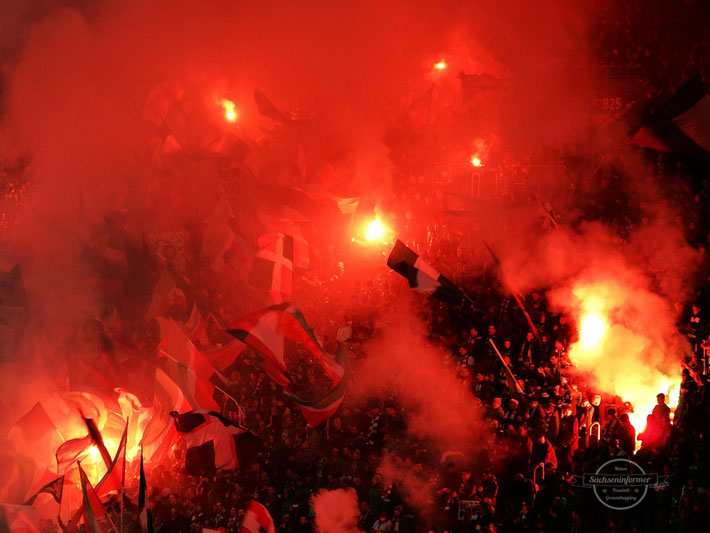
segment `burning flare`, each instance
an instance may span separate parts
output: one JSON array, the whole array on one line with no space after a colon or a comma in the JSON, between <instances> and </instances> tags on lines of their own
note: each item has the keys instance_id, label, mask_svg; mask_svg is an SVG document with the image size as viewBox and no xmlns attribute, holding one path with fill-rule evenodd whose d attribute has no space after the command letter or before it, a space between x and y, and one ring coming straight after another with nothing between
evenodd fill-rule
<instances>
[{"instance_id":1,"label":"burning flare","mask_svg":"<svg viewBox=\"0 0 710 533\"><path fill-rule=\"evenodd\" d=\"M447 68L447 64L442 60L442 61L437 62L434 66L435 69L439 70L443 70Z\"/></svg>"},{"instance_id":2,"label":"burning flare","mask_svg":"<svg viewBox=\"0 0 710 533\"><path fill-rule=\"evenodd\" d=\"M677 403L679 390L678 378L673 378L677 372L669 358L673 350L663 330L664 314L659 315L662 305L657 296L644 289L632 288L619 281L607 279L593 282L577 282L571 291L567 305L576 317L580 336L569 348L570 359L578 369L592 374L600 392L616 395L633 407L633 411L628 413L631 422L638 433L644 429L647 415L654 409L657 393L664 393L669 406L673 409Z\"/></svg>"},{"instance_id":3,"label":"burning flare","mask_svg":"<svg viewBox=\"0 0 710 533\"><path fill-rule=\"evenodd\" d=\"M474 155L473 155L470 160L472 166L476 167L480 167L482 166L482 162L480 158L478 156Z\"/></svg>"},{"instance_id":4,"label":"burning flare","mask_svg":"<svg viewBox=\"0 0 710 533\"><path fill-rule=\"evenodd\" d=\"M236 121L238 117L234 102L223 98L220 103L224 111L225 120L232 123Z\"/></svg>"},{"instance_id":5,"label":"burning flare","mask_svg":"<svg viewBox=\"0 0 710 533\"><path fill-rule=\"evenodd\" d=\"M598 313L590 312L583 317L580 324L579 341L580 346L587 348L594 348L600 345L602 342L607 329L607 325L604 319Z\"/></svg>"},{"instance_id":6,"label":"burning flare","mask_svg":"<svg viewBox=\"0 0 710 533\"><path fill-rule=\"evenodd\" d=\"M367 241L373 241L382 239L384 235L384 227L382 223L378 217L368 225L365 233L365 237Z\"/></svg>"}]
</instances>

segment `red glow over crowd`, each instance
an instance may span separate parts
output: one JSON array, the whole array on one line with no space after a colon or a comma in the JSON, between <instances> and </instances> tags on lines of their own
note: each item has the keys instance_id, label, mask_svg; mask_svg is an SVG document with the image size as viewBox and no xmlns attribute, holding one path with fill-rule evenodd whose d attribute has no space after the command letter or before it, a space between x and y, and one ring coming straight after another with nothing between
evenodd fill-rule
<instances>
[{"instance_id":1,"label":"red glow over crowd","mask_svg":"<svg viewBox=\"0 0 710 533\"><path fill-rule=\"evenodd\" d=\"M488 8L419 2L274 5L230 6L210 0L166 8L160 0L137 6L59 2L63 7L0 8L0 66L0 404L0 533L212 533L315 533L702 532L710 519L710 388L710 219L710 155L707 6L688 0L685 10L656 1L596 2L584 8L554 1L531 10L523 1ZM612 463L649 478L616 503L595 481Z\"/></svg>"}]
</instances>

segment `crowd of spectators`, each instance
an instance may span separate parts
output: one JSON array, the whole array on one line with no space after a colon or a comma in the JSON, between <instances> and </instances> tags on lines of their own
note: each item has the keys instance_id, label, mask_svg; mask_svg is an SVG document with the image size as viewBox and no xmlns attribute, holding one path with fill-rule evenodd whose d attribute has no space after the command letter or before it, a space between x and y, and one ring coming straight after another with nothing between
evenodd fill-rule
<instances>
[{"instance_id":1,"label":"crowd of spectators","mask_svg":"<svg viewBox=\"0 0 710 533\"><path fill-rule=\"evenodd\" d=\"M311 498L321 490L354 489L359 505L358 527L364 531L441 531L702 531L705 524L710 473L705 455L707 447L708 405L703 344L709 333L703 310L706 302L699 296L678 325L694 350L682 370L680 402L670 407L661 393L645 427L634 428L629 422L629 405L590 386L574 372L566 351L577 338L576 326L563 315L549 313L544 294L528 294L527 305L543 344L538 343L511 298L481 289L476 299L481 308L465 313L431 299L427 308L430 340L448 348L450 356L440 363L451 368L472 392L485 420L487 443L474 457L443 455L430 440L407 432L406 414L396 396L386 392L366 405L347 401L328 423L312 430L246 351L232 370L229 392L239 401L241 413L227 402L224 414L254 431L264 440L265 448L257 461L238 471L221 471L212 479L186 476L178 459L149 469L149 495L156 531L190 532L208 528L238 531L248 502L252 497L267 507L281 532L309 532L315 529ZM611 458L633 458L645 471L667 476L668 483L651 487L647 496L634 509L614 512L601 505L590 489L578 487L575 476L591 473ZM354 331L350 344L355 358L367 357L362 348L377 331L378 312L397 304L393 285L402 279L384 276L363 285L358 306L341 319ZM427 496L413 492L411 479L404 481L380 471L385 455L412 474ZM519 394L512 390L490 340L496 344L525 392ZM344 324L338 318L328 317L313 308L305 313L327 330ZM308 380L308 366L303 364L293 371Z\"/></svg>"}]
</instances>

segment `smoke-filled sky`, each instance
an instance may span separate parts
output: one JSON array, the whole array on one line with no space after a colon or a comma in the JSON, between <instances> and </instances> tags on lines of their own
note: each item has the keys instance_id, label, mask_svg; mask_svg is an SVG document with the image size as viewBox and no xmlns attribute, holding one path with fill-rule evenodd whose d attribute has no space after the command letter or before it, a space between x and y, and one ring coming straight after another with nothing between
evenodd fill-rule
<instances>
[{"instance_id":1,"label":"smoke-filled sky","mask_svg":"<svg viewBox=\"0 0 710 533\"><path fill-rule=\"evenodd\" d=\"M151 210L150 229L180 226L188 213L203 216L214 201L214 187L200 186L215 179L199 169L171 177L168 188L139 164L155 127L143 118L143 108L150 91L161 82L177 81L209 99L213 94L234 99L240 114L239 133L250 142L258 142L271 123L258 114L251 94L260 88L282 109L305 112L313 121L313 128L335 140L321 148L336 154L333 161L343 181L351 183L349 194L378 190L378 202L386 202L393 189L383 133L404 107L434 83L437 97L444 99L458 90L457 72L486 73L512 80L512 88L499 112L495 129L513 145L555 137L568 127L577 128L580 122L566 110L561 124L537 104L558 92L565 92L579 65L585 63L585 13L558 2L538 3L534 9L519 1L503 7L471 2L345 2L307 1L298 3L211 1L189 2L43 2L3 3L2 32L3 111L0 138L4 159L28 161L33 184L31 204L22 209L7 264L24 259L26 280L51 315L73 316L72 299L80 308L87 305L76 263L78 238L87 239L88 227L108 212L119 210ZM434 78L431 65L444 58L450 69ZM450 112L442 107L432 112L446 118ZM148 195L154 189L165 190L163 198Z\"/></svg>"}]
</instances>

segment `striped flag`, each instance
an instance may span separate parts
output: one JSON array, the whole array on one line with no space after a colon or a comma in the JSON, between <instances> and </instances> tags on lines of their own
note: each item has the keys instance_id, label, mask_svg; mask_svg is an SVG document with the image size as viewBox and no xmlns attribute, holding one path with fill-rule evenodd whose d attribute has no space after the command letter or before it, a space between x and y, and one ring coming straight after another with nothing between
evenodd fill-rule
<instances>
[{"instance_id":1,"label":"striped flag","mask_svg":"<svg viewBox=\"0 0 710 533\"><path fill-rule=\"evenodd\" d=\"M181 393L192 409L206 409L219 411L220 407L214 398L215 387L211 382L204 379L197 375L194 371L177 361L169 359L166 364L169 374L174 382L179 388Z\"/></svg>"},{"instance_id":2,"label":"striped flag","mask_svg":"<svg viewBox=\"0 0 710 533\"><path fill-rule=\"evenodd\" d=\"M276 529L272 517L266 508L262 505L254 500L251 500L244 517L241 529L241 533L275 533Z\"/></svg>"},{"instance_id":3,"label":"striped flag","mask_svg":"<svg viewBox=\"0 0 710 533\"><path fill-rule=\"evenodd\" d=\"M288 397L297 404L307 422L309 427L316 427L332 416L339 408L344 398L346 390L346 382L349 366L349 360L348 351L345 343L340 342L336 356L336 364L340 365L344 370L344 374L335 387L321 398L310 401L306 401L292 394L287 393Z\"/></svg>"},{"instance_id":4,"label":"striped flag","mask_svg":"<svg viewBox=\"0 0 710 533\"><path fill-rule=\"evenodd\" d=\"M335 363L323 349L313 329L302 314L293 304L287 302L271 306L237 319L228 327L226 331L256 350L262 357L261 365L273 380L286 388L290 382L287 372L284 355L285 340L293 341L305 347L315 359L321 363L327 375L336 383L341 379L345 371L341 366Z\"/></svg>"},{"instance_id":5,"label":"striped flag","mask_svg":"<svg viewBox=\"0 0 710 533\"><path fill-rule=\"evenodd\" d=\"M407 279L410 286L414 291L430 294L441 300L451 304L458 305L464 300L465 296L455 285L418 256L415 252L410 249L401 241L397 240L388 258L387 265L393 270Z\"/></svg>"},{"instance_id":6,"label":"striped flag","mask_svg":"<svg viewBox=\"0 0 710 533\"><path fill-rule=\"evenodd\" d=\"M159 317L156 319L159 323L162 339L158 348L161 355L178 362L190 369L197 375L203 379L208 380L212 379L216 372L214 368L207 358L201 353L188 337L173 320Z\"/></svg>"},{"instance_id":7,"label":"striped flag","mask_svg":"<svg viewBox=\"0 0 710 533\"><path fill-rule=\"evenodd\" d=\"M161 317L157 318L163 338L159 346L159 353L167 359L166 368L171 377L169 381L156 370L156 379L171 398L169 403L173 403L173 410L184 411L187 406L191 409L207 409L220 410L213 397L215 388L214 383L222 383L222 378L204 354L196 348L192 342L174 321ZM172 383L178 387L180 394L176 394L172 387Z\"/></svg>"},{"instance_id":8,"label":"striped flag","mask_svg":"<svg viewBox=\"0 0 710 533\"><path fill-rule=\"evenodd\" d=\"M165 372L159 368L155 369L155 397L156 405L160 405L165 411L176 411L180 413L188 411L195 408L172 378ZM150 421L156 420L156 417Z\"/></svg>"}]
</instances>

